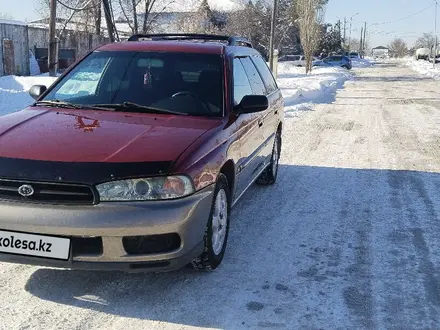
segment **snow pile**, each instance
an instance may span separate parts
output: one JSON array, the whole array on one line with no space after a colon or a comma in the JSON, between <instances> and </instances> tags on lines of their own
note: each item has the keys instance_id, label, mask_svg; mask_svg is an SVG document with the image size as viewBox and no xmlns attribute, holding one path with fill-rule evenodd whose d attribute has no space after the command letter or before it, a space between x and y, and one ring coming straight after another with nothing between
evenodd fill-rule
<instances>
[{"instance_id":1,"label":"snow pile","mask_svg":"<svg viewBox=\"0 0 440 330\"><path fill-rule=\"evenodd\" d=\"M352 75L348 70L337 67L327 67L313 68L312 73L308 75L305 74L304 68L299 68L287 62L281 62L278 68L278 82L283 94L285 105L285 117L297 117L299 112L312 109L313 104L324 103L330 103L334 101L337 90L342 88L346 80L350 79Z\"/></svg>"},{"instance_id":2,"label":"snow pile","mask_svg":"<svg viewBox=\"0 0 440 330\"><path fill-rule=\"evenodd\" d=\"M362 68L374 66L375 62L373 59L363 58L365 59L359 58L353 58L355 59L351 59L353 68Z\"/></svg>"},{"instance_id":3,"label":"snow pile","mask_svg":"<svg viewBox=\"0 0 440 330\"><path fill-rule=\"evenodd\" d=\"M433 67L433 63L428 61L422 60L417 61L416 59L412 58L409 58L405 59L405 61L407 66L408 66L417 72L423 75L425 75L437 80L440 80L440 70L438 65L437 63L436 68Z\"/></svg>"},{"instance_id":4,"label":"snow pile","mask_svg":"<svg viewBox=\"0 0 440 330\"><path fill-rule=\"evenodd\" d=\"M29 53L29 59L30 71L30 75L33 76L39 75L41 74L39 66L37 61L34 55L30 50Z\"/></svg>"},{"instance_id":5,"label":"snow pile","mask_svg":"<svg viewBox=\"0 0 440 330\"><path fill-rule=\"evenodd\" d=\"M34 85L43 85L50 86L55 79L56 78L45 76L24 77L10 76L3 77L0 77L0 116L23 109L34 101L28 93L29 89Z\"/></svg>"}]
</instances>

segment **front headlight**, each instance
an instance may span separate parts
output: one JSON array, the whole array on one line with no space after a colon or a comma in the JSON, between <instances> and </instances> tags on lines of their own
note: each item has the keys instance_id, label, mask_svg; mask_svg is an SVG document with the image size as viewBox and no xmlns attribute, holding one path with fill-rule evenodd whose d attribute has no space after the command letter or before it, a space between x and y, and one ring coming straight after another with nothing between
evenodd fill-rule
<instances>
[{"instance_id":1,"label":"front headlight","mask_svg":"<svg viewBox=\"0 0 440 330\"><path fill-rule=\"evenodd\" d=\"M99 193L101 201L137 201L160 200L179 198L192 194L194 191L194 187L190 179L185 176L170 176L166 177L146 178L124 180L108 182L97 185L96 187Z\"/></svg>"}]
</instances>

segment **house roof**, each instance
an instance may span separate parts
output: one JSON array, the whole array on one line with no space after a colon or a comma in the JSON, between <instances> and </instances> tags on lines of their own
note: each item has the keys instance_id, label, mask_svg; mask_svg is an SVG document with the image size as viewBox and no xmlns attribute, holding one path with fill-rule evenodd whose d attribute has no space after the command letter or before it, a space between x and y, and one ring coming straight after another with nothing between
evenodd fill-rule
<instances>
[{"instance_id":1,"label":"house roof","mask_svg":"<svg viewBox=\"0 0 440 330\"><path fill-rule=\"evenodd\" d=\"M372 49L379 49L388 50L388 48L383 46L379 46Z\"/></svg>"},{"instance_id":2,"label":"house roof","mask_svg":"<svg viewBox=\"0 0 440 330\"><path fill-rule=\"evenodd\" d=\"M27 24L25 22L13 20L0 19L0 24L18 25L22 26L26 26Z\"/></svg>"}]
</instances>

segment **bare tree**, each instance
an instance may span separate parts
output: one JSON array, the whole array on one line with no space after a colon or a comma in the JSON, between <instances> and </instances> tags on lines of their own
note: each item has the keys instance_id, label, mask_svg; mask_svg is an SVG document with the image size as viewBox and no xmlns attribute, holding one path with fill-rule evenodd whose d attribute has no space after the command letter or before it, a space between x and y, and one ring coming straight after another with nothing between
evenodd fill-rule
<instances>
[{"instance_id":1,"label":"bare tree","mask_svg":"<svg viewBox=\"0 0 440 330\"><path fill-rule=\"evenodd\" d=\"M58 0L59 6L57 6L57 20L62 23L57 25L57 36L61 37L68 26L74 22L75 30L89 32L90 27L93 26L94 34L100 34L101 30L101 0ZM49 0L41 0L40 3L39 13L44 18L49 17Z\"/></svg>"},{"instance_id":2,"label":"bare tree","mask_svg":"<svg viewBox=\"0 0 440 330\"><path fill-rule=\"evenodd\" d=\"M415 47L418 48L427 48L432 49L435 43L435 38L434 34L430 33L424 33L423 35L416 40Z\"/></svg>"},{"instance_id":3,"label":"bare tree","mask_svg":"<svg viewBox=\"0 0 440 330\"><path fill-rule=\"evenodd\" d=\"M143 0L119 0L119 5L122 11L122 13L133 34L137 34L139 33L138 12L138 7Z\"/></svg>"},{"instance_id":4,"label":"bare tree","mask_svg":"<svg viewBox=\"0 0 440 330\"><path fill-rule=\"evenodd\" d=\"M132 31L133 35L140 32L147 33L152 31L159 18L176 0L117 0L123 16Z\"/></svg>"},{"instance_id":5,"label":"bare tree","mask_svg":"<svg viewBox=\"0 0 440 330\"><path fill-rule=\"evenodd\" d=\"M322 30L322 16L318 14L321 12L320 8L321 8L319 0L297 0L296 5L296 10L299 18L298 19L301 43L306 61L306 73L309 73L312 69L313 56L319 44Z\"/></svg>"},{"instance_id":6,"label":"bare tree","mask_svg":"<svg viewBox=\"0 0 440 330\"><path fill-rule=\"evenodd\" d=\"M175 2L173 0L143 0L144 2L143 20L142 31L144 33L148 33L152 28L152 26L156 21L161 13L162 13L166 10L168 6Z\"/></svg>"},{"instance_id":7,"label":"bare tree","mask_svg":"<svg viewBox=\"0 0 440 330\"><path fill-rule=\"evenodd\" d=\"M355 52L360 50L361 44L360 39L356 38L351 38L350 43L348 46L350 50L350 51Z\"/></svg>"},{"instance_id":8,"label":"bare tree","mask_svg":"<svg viewBox=\"0 0 440 330\"><path fill-rule=\"evenodd\" d=\"M393 54L398 57L402 57L406 56L408 52L408 48L407 45L404 40L400 38L396 38L390 43L388 47Z\"/></svg>"}]
</instances>

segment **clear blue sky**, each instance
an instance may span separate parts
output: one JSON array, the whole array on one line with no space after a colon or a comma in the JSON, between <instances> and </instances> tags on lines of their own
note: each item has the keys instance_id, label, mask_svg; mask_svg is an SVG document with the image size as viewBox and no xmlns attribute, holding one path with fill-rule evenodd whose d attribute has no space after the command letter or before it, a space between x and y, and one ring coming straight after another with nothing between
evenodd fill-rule
<instances>
[{"instance_id":1,"label":"clear blue sky","mask_svg":"<svg viewBox=\"0 0 440 330\"><path fill-rule=\"evenodd\" d=\"M396 37L400 37L406 41L411 47L419 36L425 32L434 32L434 23L435 11L433 7L406 19L401 19L421 11L434 4L434 0L330 0L327 7L325 20L330 23L334 23L340 18L342 22L345 16L348 19L356 13L360 13L353 18L353 22L352 37L360 38L360 30L366 20L367 24L367 32L369 36L370 43L372 47L381 45L386 46L390 41ZM371 25L377 23L383 23L385 22L393 22L388 24ZM349 22L347 24L347 39L349 31ZM440 15L440 5L439 7L439 17Z\"/></svg>"},{"instance_id":2,"label":"clear blue sky","mask_svg":"<svg viewBox=\"0 0 440 330\"><path fill-rule=\"evenodd\" d=\"M372 46L387 45L394 37L401 37L411 46L423 32L434 32L434 7L411 17L397 22L396 21L420 11L434 4L434 0L330 0L326 10L326 21L330 23L334 23L339 19L343 20L345 16L348 20L353 14L360 13L353 20L352 36L359 38L361 25L366 21L369 34L369 39ZM21 20L34 20L40 18L37 9L40 0L0 0L0 13L11 15L14 19ZM391 24L371 25L375 23L392 22ZM349 31L349 23L347 23L347 39Z\"/></svg>"},{"instance_id":3,"label":"clear blue sky","mask_svg":"<svg viewBox=\"0 0 440 330\"><path fill-rule=\"evenodd\" d=\"M40 19L38 11L40 0L0 0L0 14L6 14L11 16L15 19L24 21L25 20L33 21L32 20Z\"/></svg>"}]
</instances>

